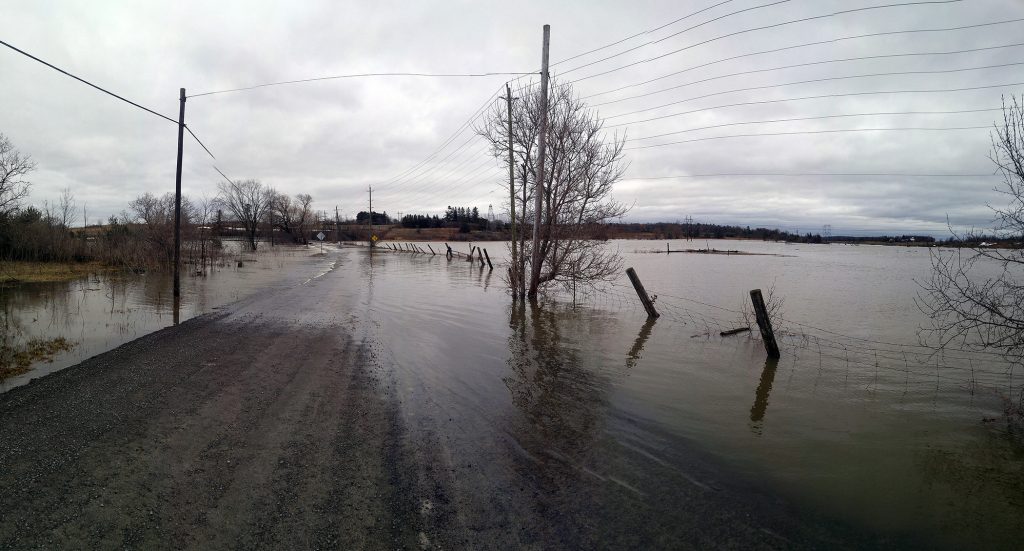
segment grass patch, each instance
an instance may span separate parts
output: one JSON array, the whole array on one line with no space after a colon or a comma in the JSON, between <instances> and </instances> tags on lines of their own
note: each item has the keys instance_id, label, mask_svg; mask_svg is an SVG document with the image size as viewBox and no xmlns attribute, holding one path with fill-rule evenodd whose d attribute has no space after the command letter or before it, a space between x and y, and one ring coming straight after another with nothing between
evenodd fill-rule
<instances>
[{"instance_id":1,"label":"grass patch","mask_svg":"<svg viewBox=\"0 0 1024 551\"><path fill-rule=\"evenodd\" d=\"M18 283L32 283L70 281L84 277L92 273L111 270L112 268L98 261L88 262L39 262L17 261L9 262L0 262L0 285L6 285Z\"/></svg>"},{"instance_id":2,"label":"grass patch","mask_svg":"<svg viewBox=\"0 0 1024 551\"><path fill-rule=\"evenodd\" d=\"M51 362L58 353L72 349L77 344L62 337L47 340L41 339L32 339L20 346L11 346L5 343L0 345L0 380L27 372L33 363L42 361Z\"/></svg>"}]
</instances>

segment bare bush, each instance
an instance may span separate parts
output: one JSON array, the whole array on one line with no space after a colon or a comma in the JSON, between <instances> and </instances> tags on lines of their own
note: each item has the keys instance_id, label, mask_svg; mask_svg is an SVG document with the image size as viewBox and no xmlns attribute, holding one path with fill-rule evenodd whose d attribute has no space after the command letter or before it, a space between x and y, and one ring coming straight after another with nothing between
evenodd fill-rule
<instances>
[{"instance_id":1,"label":"bare bush","mask_svg":"<svg viewBox=\"0 0 1024 551\"><path fill-rule=\"evenodd\" d=\"M973 245L958 249L953 253L931 251L932 272L929 279L919 283L922 289L917 300L919 307L932 321L925 331L935 337L939 347L954 345L963 348L996 350L1017 361L1024 360L1024 250L1019 245L1012 248L990 247L975 241ZM996 189L1007 198L1006 206L993 207L996 234L1024 242L1024 105L1014 96L1009 101L1003 103L1003 121L995 125L992 136L991 159L1003 177L1002 186ZM971 244L970 236L955 236Z\"/></svg>"}]
</instances>

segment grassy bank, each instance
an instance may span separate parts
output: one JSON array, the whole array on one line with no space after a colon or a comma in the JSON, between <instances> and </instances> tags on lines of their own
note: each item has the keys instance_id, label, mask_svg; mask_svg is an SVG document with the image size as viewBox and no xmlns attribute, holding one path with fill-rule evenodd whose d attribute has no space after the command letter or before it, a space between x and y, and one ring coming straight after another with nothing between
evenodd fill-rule
<instances>
[{"instance_id":1,"label":"grassy bank","mask_svg":"<svg viewBox=\"0 0 1024 551\"><path fill-rule=\"evenodd\" d=\"M0 261L0 285L16 283L31 283L69 281L81 278L93 273L113 269L99 261L88 262L39 262L17 261Z\"/></svg>"}]
</instances>

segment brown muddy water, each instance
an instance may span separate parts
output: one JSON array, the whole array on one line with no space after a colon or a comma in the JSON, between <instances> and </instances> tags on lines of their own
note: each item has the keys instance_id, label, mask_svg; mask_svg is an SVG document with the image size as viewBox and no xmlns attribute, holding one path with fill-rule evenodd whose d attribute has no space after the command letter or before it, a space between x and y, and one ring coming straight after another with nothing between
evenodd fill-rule
<instances>
[{"instance_id":1,"label":"brown muddy water","mask_svg":"<svg viewBox=\"0 0 1024 551\"><path fill-rule=\"evenodd\" d=\"M436 256L329 246L327 256L310 256L316 249L282 252L202 278L187 278L182 319L210 311L249 294L302 283L332 268L352 283L343 291L357 304L383 362L394 372L410 432L447 441L448 452L483 469L463 481L488 497L515 490L520 468L545 471L544 458L555 458L582 479L598 480L644 506L657 496L660 472L687 476L688 448L717 465L724 477L744 481L812 515L917 545L956 548L1018 548L1024 532L1024 438L1003 414L1007 404L1019 403L1024 374L993 355L950 351L939 354L919 345L924 318L913 302L919 285L929 275L929 251L921 248L740 242L671 242L671 249L699 248L734 249L773 256L664 254L664 242L612 241L656 299L662 317L650 324L624 276L597 292L558 295L536 308L511 306L500 270ZM173 323L167 277L147 276L95 276L68 284L18 287L1 291L9 330L23 336L64 337L80 342L75 350L5 385L18 384ZM780 330L781 361L769 364L757 335L719 337L718 331L741 326L749 289L771 287L785 300ZM626 450L638 460L620 464L607 459L609 450ZM501 243L482 243L497 264L505 254ZM557 477L550 483L565 486L565 500L573 500L572 479Z\"/></svg>"}]
</instances>

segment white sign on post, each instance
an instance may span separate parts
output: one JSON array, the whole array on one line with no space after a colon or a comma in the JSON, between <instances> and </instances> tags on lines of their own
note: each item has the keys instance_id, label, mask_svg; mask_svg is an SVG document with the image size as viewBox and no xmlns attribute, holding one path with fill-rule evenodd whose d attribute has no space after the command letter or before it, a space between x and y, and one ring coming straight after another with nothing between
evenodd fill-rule
<instances>
[{"instance_id":1,"label":"white sign on post","mask_svg":"<svg viewBox=\"0 0 1024 551\"><path fill-rule=\"evenodd\" d=\"M318 232L318 234L316 234L316 238L320 241L321 245L321 253L323 253L323 241L326 236L323 232Z\"/></svg>"}]
</instances>

